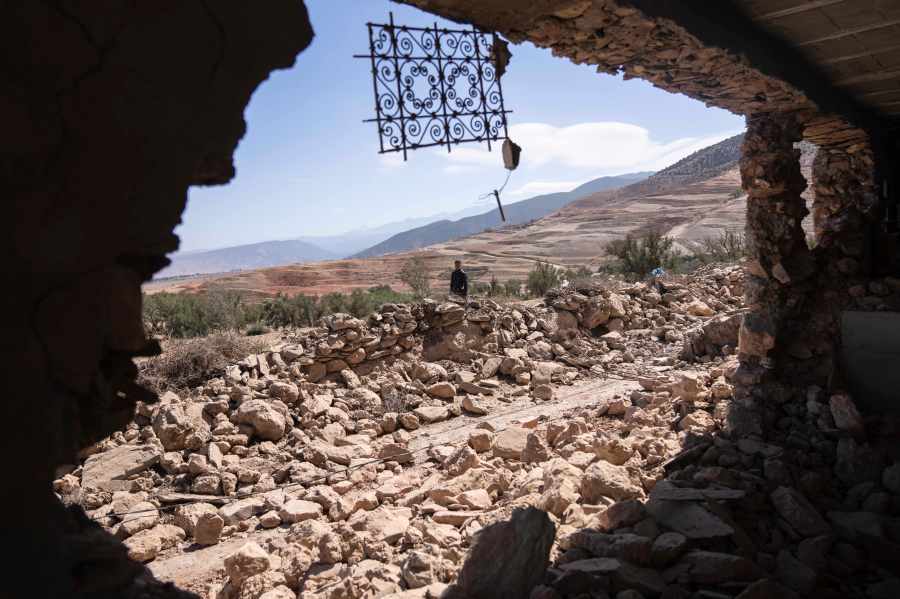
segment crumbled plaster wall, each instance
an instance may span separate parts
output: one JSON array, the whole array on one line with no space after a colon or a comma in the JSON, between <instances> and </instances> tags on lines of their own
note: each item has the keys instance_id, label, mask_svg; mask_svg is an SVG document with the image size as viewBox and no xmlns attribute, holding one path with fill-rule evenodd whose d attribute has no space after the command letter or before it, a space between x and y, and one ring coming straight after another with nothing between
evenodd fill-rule
<instances>
[{"instance_id":1,"label":"crumbled plaster wall","mask_svg":"<svg viewBox=\"0 0 900 599\"><path fill-rule=\"evenodd\" d=\"M7 211L2 238L6 369L4 403L6 478L13 483L3 484L4 538L16 538L16 551L6 566L39 575L4 581L14 597L25 583L29 596L124 596L154 593L134 587L135 568L125 562L121 544L109 543L75 512L65 513L52 496L50 485L56 465L75 462L77 451L110 433L130 417L134 401L149 397L134 384L135 368L130 357L153 351L143 334L140 315L140 283L165 264L165 254L178 248L174 229L184 208L189 185L224 184L235 175L231 156L246 127L242 114L254 89L275 69L288 68L313 36L303 2L275 0L259 5L235 1L76 2L69 0L6 3L0 11L0 100L4 150L0 157Z\"/></svg>"}]
</instances>

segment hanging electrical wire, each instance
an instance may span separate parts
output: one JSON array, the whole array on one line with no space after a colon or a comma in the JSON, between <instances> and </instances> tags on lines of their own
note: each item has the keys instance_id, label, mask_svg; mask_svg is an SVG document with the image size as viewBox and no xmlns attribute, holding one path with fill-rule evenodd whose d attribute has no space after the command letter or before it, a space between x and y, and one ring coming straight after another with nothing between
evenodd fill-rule
<instances>
[{"instance_id":1,"label":"hanging electrical wire","mask_svg":"<svg viewBox=\"0 0 900 599\"><path fill-rule=\"evenodd\" d=\"M505 214L501 200L500 194L502 193L509 181L513 170L517 169L522 148L507 138L503 144L502 151L504 166L508 171L504 182L499 189L495 189L490 192L481 195L478 199L479 203L493 195L496 201L502 222L506 222Z\"/></svg>"}]
</instances>

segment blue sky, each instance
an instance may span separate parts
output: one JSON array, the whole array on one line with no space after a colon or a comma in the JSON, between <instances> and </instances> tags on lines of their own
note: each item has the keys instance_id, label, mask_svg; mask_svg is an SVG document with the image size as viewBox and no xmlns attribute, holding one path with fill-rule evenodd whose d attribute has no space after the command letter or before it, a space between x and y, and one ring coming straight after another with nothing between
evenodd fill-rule
<instances>
[{"instance_id":1,"label":"blue sky","mask_svg":"<svg viewBox=\"0 0 900 599\"><path fill-rule=\"evenodd\" d=\"M455 147L450 155L439 149L425 149L410 153L406 164L399 155L379 155L376 125L361 122L372 115L374 105L369 63L351 56L368 50L365 22L386 22L390 10L398 23L414 26L451 24L413 8L381 0L306 0L316 37L290 70L277 71L257 89L245 113L248 129L235 154L237 176L228 186L190 189L188 206L178 229L182 250L220 247L259 241L334 234L410 218L461 211L476 204L480 195L500 185L506 174L499 151L488 153L484 146L471 144ZM523 148L521 165L512 175L503 201L514 202L541 193L567 190L595 177L644 170L657 170L700 148L742 131L743 118L652 87L643 81L598 74L593 68L553 57L549 50L523 44L510 46L513 56L502 82L506 108L514 111L509 117L511 137Z\"/></svg>"}]
</instances>

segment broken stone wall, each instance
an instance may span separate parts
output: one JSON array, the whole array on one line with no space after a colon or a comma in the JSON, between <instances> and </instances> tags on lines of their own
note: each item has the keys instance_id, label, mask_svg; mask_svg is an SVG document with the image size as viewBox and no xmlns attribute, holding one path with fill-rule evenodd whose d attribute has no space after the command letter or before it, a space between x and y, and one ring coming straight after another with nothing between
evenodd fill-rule
<instances>
[{"instance_id":1,"label":"broken stone wall","mask_svg":"<svg viewBox=\"0 0 900 599\"><path fill-rule=\"evenodd\" d=\"M189 185L225 184L235 174L231 156L246 128L242 113L253 91L274 69L289 67L313 36L303 2L281 0L258 6L236 2L129 2L77 3L66 0L5 4L0 19L3 71L0 95L4 149L0 161L6 192L4 205L9 211L2 236L6 360L4 419L9 424L4 440L9 484L1 491L7 514L4 537L18 539L12 570L41 573L27 581L30 596L130 595L137 570L125 560L122 546L104 541L78 513L65 513L52 496L50 484L57 464L75 462L75 452L124 424L131 416L135 401L150 397L135 385L132 356L154 350L142 334L140 284L167 263L164 255L178 248L174 229L184 208ZM18 597L27 594L15 586L26 581L9 580L6 588ZM39 449L25 451L37 438L44 443Z\"/></svg>"},{"instance_id":2,"label":"broken stone wall","mask_svg":"<svg viewBox=\"0 0 900 599\"><path fill-rule=\"evenodd\" d=\"M842 387L839 360L841 312L846 309L898 309L897 279L879 279L872 276L870 251L874 222L877 216L873 153L866 135L841 120L803 111L797 112L756 114L749 117L741 166L744 188L748 191L747 230L749 248L747 298L749 309L742 327L740 348L747 383L754 384L766 379L783 383L756 393L783 396L811 385L840 391ZM813 168L812 182L805 181L800 173L799 151L792 146L803 138L814 140L819 147ZM813 189L814 238L807 240L801 224L808 212L800 195L808 183Z\"/></svg>"},{"instance_id":3,"label":"broken stone wall","mask_svg":"<svg viewBox=\"0 0 900 599\"><path fill-rule=\"evenodd\" d=\"M744 325L742 349L746 366L741 376L749 384L758 382L767 372L798 385L805 380L824 385L833 382L840 310L851 305L891 305L883 299L895 293L889 281L870 281L860 274L864 261L866 230L874 216L873 161L868 132L817 105L808 93L779 78L757 67L753 61L730 50L727 34L716 44L703 42L725 33L712 22L691 31L665 14L678 12L673 3L653 3L630 0L545 0L522 5L508 0L400 0L443 16L499 32L514 42L528 41L579 64L595 65L599 72L642 78L667 91L681 93L710 105L750 116L742 169L748 200L748 232L753 252L747 298L751 308ZM804 140L821 147L812 182L803 181L793 143ZM814 192L813 218L820 242L811 252L800 224L808 212L800 195L810 183ZM819 89L816 97L833 104L843 96L839 89L824 93ZM745 30L734 33L746 41Z\"/></svg>"}]
</instances>

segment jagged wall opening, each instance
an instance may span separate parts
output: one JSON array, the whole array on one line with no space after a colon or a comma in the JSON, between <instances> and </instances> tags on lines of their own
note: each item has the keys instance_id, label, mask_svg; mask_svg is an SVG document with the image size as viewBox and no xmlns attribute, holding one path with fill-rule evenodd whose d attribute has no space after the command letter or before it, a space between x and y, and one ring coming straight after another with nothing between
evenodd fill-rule
<instances>
[{"instance_id":1,"label":"jagged wall opening","mask_svg":"<svg viewBox=\"0 0 900 599\"><path fill-rule=\"evenodd\" d=\"M243 111L254 89L275 69L291 67L297 54L310 43L312 32L303 2L280 0L263 5L194 1L149 3L44 1L4 4L0 25L3 62L2 110L5 150L0 159L11 217L6 219L3 238L7 368L4 413L11 425L3 441L10 458L2 498L9 517L4 522L4 538L17 540L6 566L24 575L8 578L5 590L12 596L69 597L183 596L182 592L141 579L142 568L126 559L122 545L85 518L79 508L63 509L49 487L57 464L77 462L76 453L121 427L131 418L135 402L153 397L134 383L136 372L132 357L157 350L145 337L141 323L141 283L166 264L165 254L178 248L174 229L184 208L188 186L222 184L233 178L232 154L245 129ZM24 450L40 438L40 449Z\"/></svg>"}]
</instances>

